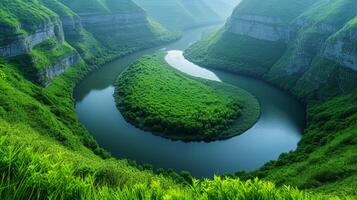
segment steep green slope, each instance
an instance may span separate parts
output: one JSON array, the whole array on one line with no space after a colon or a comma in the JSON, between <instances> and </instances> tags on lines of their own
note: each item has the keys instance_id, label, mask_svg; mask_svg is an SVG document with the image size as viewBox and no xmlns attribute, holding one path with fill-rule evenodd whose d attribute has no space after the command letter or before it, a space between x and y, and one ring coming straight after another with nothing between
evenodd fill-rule
<instances>
[{"instance_id":1,"label":"steep green slope","mask_svg":"<svg viewBox=\"0 0 357 200\"><path fill-rule=\"evenodd\" d=\"M326 1L320 1L304 12L294 21L291 27L297 30L297 35L295 40L289 43L288 51L283 56L270 70L270 71L267 75L268 78L285 88L291 88L295 84L302 74L309 70L309 65L312 71L317 62L327 62L325 61L320 61L319 55L327 39L343 27L346 22L347 22L356 15L355 9L357 5L356 1L347 0L330 2L325 0ZM314 89L319 85L308 87L309 88ZM301 88L306 86L296 86Z\"/></svg>"},{"instance_id":2,"label":"steep green slope","mask_svg":"<svg viewBox=\"0 0 357 200\"><path fill-rule=\"evenodd\" d=\"M249 0L242 1L224 29L195 44L186 52L186 56L192 60L204 66L252 75L263 79L287 90L306 104L307 108L307 126L304 135L295 152L281 155L279 159L268 164L260 170L252 173L236 173L242 177L259 177L272 180L279 184L290 184L306 189L342 194L346 193L356 196L355 188L357 169L356 165L357 151L356 135L357 127L356 121L357 115L356 105L357 89L357 59L356 42L357 38L356 25L357 5L355 0L342 0L330 1L326 0L310 1L299 1L300 8L297 1L270 0L265 2Z\"/></svg>"},{"instance_id":3,"label":"steep green slope","mask_svg":"<svg viewBox=\"0 0 357 200\"><path fill-rule=\"evenodd\" d=\"M143 0L135 0L135 2L146 10L148 14L152 16L156 19L162 24L170 29L179 30L186 29L192 27L218 22L223 20L205 3L201 0L149 0L151 1Z\"/></svg>"},{"instance_id":4,"label":"steep green slope","mask_svg":"<svg viewBox=\"0 0 357 200\"><path fill-rule=\"evenodd\" d=\"M126 54L132 52L141 48L145 48L175 39L177 36L170 33L162 27L154 27L159 25L153 19L149 19L147 15L143 10L130 0L122 0L118 1L112 0L103 1L97 0L84 1L80 0L73 1L65 0L61 0L62 3L66 5L78 14L82 20L83 27L92 34L94 38L104 45L105 49L109 51L112 54Z\"/></svg>"},{"instance_id":5,"label":"steep green slope","mask_svg":"<svg viewBox=\"0 0 357 200\"><path fill-rule=\"evenodd\" d=\"M40 4L35 1L30 1L26 2L18 0L11 1L7 0L0 1L1 5L2 14L4 14L4 18L2 20L5 24L10 25L15 28L22 28L22 31L26 31L27 33L31 33L35 31L34 26L39 24L43 24L47 22L52 22L51 18L56 17L56 14L47 8ZM23 27L19 27L20 23L25 24Z\"/></svg>"},{"instance_id":6,"label":"steep green slope","mask_svg":"<svg viewBox=\"0 0 357 200\"><path fill-rule=\"evenodd\" d=\"M83 28L80 16L59 1L57 0L40 0L44 5L52 10L57 14L58 14L61 20L65 35L66 41L78 51L84 60L88 63L94 63L92 59L100 59L109 53L102 44L97 41L90 33ZM71 2L76 2L75 0Z\"/></svg>"},{"instance_id":7,"label":"steep green slope","mask_svg":"<svg viewBox=\"0 0 357 200\"><path fill-rule=\"evenodd\" d=\"M225 27L211 38L209 42L199 42L187 51L187 55L194 54L203 51L199 56L191 56L190 58L196 62L200 63L204 61L205 65L209 65L215 68L220 69L229 68L230 71L245 73L251 75L261 75L267 72L271 66L279 59L286 49L289 32L288 25L294 18L298 16L301 11L311 5L313 1L302 1L290 0L282 2L270 0L261 2L262 1L242 1L233 13L232 17L228 20Z\"/></svg>"},{"instance_id":8,"label":"steep green slope","mask_svg":"<svg viewBox=\"0 0 357 200\"><path fill-rule=\"evenodd\" d=\"M251 127L257 120L260 114L258 101L251 95L247 92L241 89L221 83L190 77L176 70L167 64L163 53L156 55L143 58L129 68L118 77L116 89L116 99L117 105L126 119L133 124L141 128L151 130L165 137L183 140L203 140L207 141L227 138L242 133Z\"/></svg>"},{"instance_id":9,"label":"steep green slope","mask_svg":"<svg viewBox=\"0 0 357 200\"><path fill-rule=\"evenodd\" d=\"M86 12L91 13L91 12L107 14L108 13L130 13L141 12L142 10L140 7L136 6L136 5L133 1L127 0L74 0L76 1L68 0L59 0L63 3L78 13Z\"/></svg>"},{"instance_id":10,"label":"steep green slope","mask_svg":"<svg viewBox=\"0 0 357 200\"><path fill-rule=\"evenodd\" d=\"M27 59L30 63L28 64L32 69L24 69L32 72L27 74L35 82L45 85L49 84L52 78L56 76L70 65L78 64L80 59L76 51L64 41L64 35L61 21L57 14L37 1L31 1L25 2L20 0L10 1L0 1L1 10L3 10L2 14L6 16L10 16L13 21L12 24L16 25L12 28L4 28L5 33L0 38L0 55L7 57L14 57L18 56L17 60ZM28 54L27 58L21 58L24 54ZM69 15L73 13L69 12L68 11Z\"/></svg>"},{"instance_id":11,"label":"steep green slope","mask_svg":"<svg viewBox=\"0 0 357 200\"><path fill-rule=\"evenodd\" d=\"M223 29L212 35L196 43L185 52L185 56L187 57L196 63L216 69L222 69L235 72L239 72L255 76L260 75L267 71L268 68L278 60L283 53L286 47L284 43L280 42L266 41L231 33Z\"/></svg>"},{"instance_id":12,"label":"steep green slope","mask_svg":"<svg viewBox=\"0 0 357 200\"><path fill-rule=\"evenodd\" d=\"M70 66L78 64L81 60L80 56L90 65L102 64L110 59L127 54L140 49L146 48L176 39L177 35L172 34L155 21L147 16L145 12L131 1L66 1L62 1L77 10L72 10L64 4L57 0L25 1L22 0L10 1L5 0L0 2L1 16L0 56L9 57L13 57L20 62L23 59L29 60L27 71L28 78L43 85L48 85L54 77L60 75ZM91 7L92 13L83 13L81 9ZM21 58L25 55L26 58Z\"/></svg>"}]
</instances>

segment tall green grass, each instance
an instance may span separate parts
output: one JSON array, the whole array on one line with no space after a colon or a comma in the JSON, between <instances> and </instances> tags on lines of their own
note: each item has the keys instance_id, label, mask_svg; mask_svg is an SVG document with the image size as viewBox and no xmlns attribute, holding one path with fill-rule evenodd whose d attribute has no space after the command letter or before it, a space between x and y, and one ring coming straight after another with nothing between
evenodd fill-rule
<instances>
[{"instance_id":1,"label":"tall green grass","mask_svg":"<svg viewBox=\"0 0 357 200\"><path fill-rule=\"evenodd\" d=\"M277 187L272 183L256 179L245 181L237 179L216 177L212 180L193 180L192 185L178 184L169 178L159 175L154 175L151 170L141 171L128 165L127 161L109 160L103 160L86 151L78 152L68 149L55 141L40 135L26 125L20 124L10 124L0 119L0 199L82 199L168 199L200 199L204 200L219 199L260 199L264 200L289 199L339 199L338 197L326 196L308 193L289 186Z\"/></svg>"}]
</instances>

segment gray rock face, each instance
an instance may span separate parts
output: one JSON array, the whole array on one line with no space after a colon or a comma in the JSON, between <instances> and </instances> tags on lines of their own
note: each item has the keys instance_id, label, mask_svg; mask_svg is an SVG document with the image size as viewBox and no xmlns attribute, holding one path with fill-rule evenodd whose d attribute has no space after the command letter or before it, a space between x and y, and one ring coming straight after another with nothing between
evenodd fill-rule
<instances>
[{"instance_id":1,"label":"gray rock face","mask_svg":"<svg viewBox=\"0 0 357 200\"><path fill-rule=\"evenodd\" d=\"M5 39L9 40L13 41L12 42L6 45L0 46L0 56L5 57L11 57L25 54L29 52L31 48L29 43L28 42L27 38L23 35L18 35L20 36L10 36L7 38Z\"/></svg>"},{"instance_id":2,"label":"gray rock face","mask_svg":"<svg viewBox=\"0 0 357 200\"><path fill-rule=\"evenodd\" d=\"M283 68L288 75L292 75L292 74L304 72L307 68L308 69L312 61L312 58L309 56L305 56L301 54L295 57L290 59L290 60Z\"/></svg>"},{"instance_id":3,"label":"gray rock face","mask_svg":"<svg viewBox=\"0 0 357 200\"><path fill-rule=\"evenodd\" d=\"M298 29L302 29L311 27L315 27L317 29L321 32L327 34L333 33L339 30L340 27L338 27L335 25L324 23L321 22L317 23L307 20L303 18L298 18L293 25L293 27L298 27Z\"/></svg>"},{"instance_id":4,"label":"gray rock face","mask_svg":"<svg viewBox=\"0 0 357 200\"><path fill-rule=\"evenodd\" d=\"M27 41L28 39L31 48L52 37L53 36L55 36L55 28L54 24L50 23L52 24L46 24L42 26L37 29L36 28L36 32L28 36Z\"/></svg>"},{"instance_id":5,"label":"gray rock face","mask_svg":"<svg viewBox=\"0 0 357 200\"><path fill-rule=\"evenodd\" d=\"M68 35L76 34L76 33L82 29L82 23L80 18L75 16L76 17L61 17L62 24L64 32Z\"/></svg>"},{"instance_id":6,"label":"gray rock face","mask_svg":"<svg viewBox=\"0 0 357 200\"><path fill-rule=\"evenodd\" d=\"M333 43L329 43L326 47L323 53L323 56L326 58L334 61L355 71L357 71L357 52L349 51L345 51L344 49L345 43L341 41L337 41Z\"/></svg>"},{"instance_id":7,"label":"gray rock face","mask_svg":"<svg viewBox=\"0 0 357 200\"><path fill-rule=\"evenodd\" d=\"M94 27L97 29L106 29L108 30L120 28L132 28L146 25L147 21L146 20L146 13L142 12L137 12L139 13L121 14L123 13L119 14L106 15L95 13L79 13L80 16L84 27Z\"/></svg>"},{"instance_id":8,"label":"gray rock face","mask_svg":"<svg viewBox=\"0 0 357 200\"><path fill-rule=\"evenodd\" d=\"M0 28L1 32L10 33L16 33L19 29L19 27L14 27L1 24L0 23Z\"/></svg>"},{"instance_id":9,"label":"gray rock face","mask_svg":"<svg viewBox=\"0 0 357 200\"><path fill-rule=\"evenodd\" d=\"M48 86L53 78L64 73L66 69L73 65L78 64L80 61L80 57L78 53L76 52L71 53L71 54L63 56L63 58L59 60L56 64L47 68L41 73L40 78L43 85Z\"/></svg>"},{"instance_id":10,"label":"gray rock face","mask_svg":"<svg viewBox=\"0 0 357 200\"><path fill-rule=\"evenodd\" d=\"M58 19L58 24L53 22L39 25L35 27L30 28L36 30L27 36L23 34L19 35L16 35L17 30L12 30L14 34L9 34L6 38L2 38L2 40L7 41L4 45L0 46L0 56L7 57L11 57L26 54L35 46L52 37L56 37L59 42L63 43L64 39L63 32L61 24Z\"/></svg>"},{"instance_id":11,"label":"gray rock face","mask_svg":"<svg viewBox=\"0 0 357 200\"><path fill-rule=\"evenodd\" d=\"M228 30L230 32L243 35L252 37L258 39L272 41L282 41L286 42L289 38L289 30L288 26L284 25L281 19L277 18L261 16L246 15L240 16L238 15L231 18L231 21Z\"/></svg>"}]
</instances>

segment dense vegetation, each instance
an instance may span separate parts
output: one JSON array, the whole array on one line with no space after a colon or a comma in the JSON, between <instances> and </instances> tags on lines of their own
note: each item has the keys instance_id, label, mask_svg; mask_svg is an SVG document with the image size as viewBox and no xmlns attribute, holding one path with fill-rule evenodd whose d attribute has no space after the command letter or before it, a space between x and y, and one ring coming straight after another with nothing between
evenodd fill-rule
<instances>
[{"instance_id":1,"label":"dense vegetation","mask_svg":"<svg viewBox=\"0 0 357 200\"><path fill-rule=\"evenodd\" d=\"M321 192L352 195L356 198L357 169L356 165L357 153L357 112L356 108L357 92L356 88L357 80L357 74L353 59L356 55L356 32L355 20L357 4L352 0L342 0L330 1L326 0L304 1L286 1L272 0L264 2L251 0L245 0L236 10L231 19L239 16L252 15L258 15L270 17L280 17L285 24L286 28L293 31L288 41L282 41L274 42L255 38L247 34L238 34L230 32L230 20L222 30L210 35L190 48L185 54L191 60L207 67L220 69L247 74L258 77L285 89L305 103L307 107L307 127L296 151L284 154L276 161L272 161L256 172L250 173L238 172L236 175L242 178L260 177L273 181L278 184L290 184L300 188ZM341 51L327 49L336 44L342 45ZM304 7L295 7L296 3ZM343 58L342 54L351 55ZM293 9L295 12L286 12Z\"/></svg>"},{"instance_id":2,"label":"dense vegetation","mask_svg":"<svg viewBox=\"0 0 357 200\"><path fill-rule=\"evenodd\" d=\"M133 165L133 163L125 160L105 159L100 158L109 158L108 154L97 146L95 142L80 124L73 109L73 101L71 97L71 93L77 78L84 74L86 69L84 65L68 69L64 75L57 77L49 87L43 88L29 81L24 77L19 69L25 66L7 63L1 59L0 70L0 128L0 199L145 199L216 199L240 196L240 199L250 199L254 198L267 199L284 199L288 198L297 199L326 199L327 196L309 194L290 187L275 187L273 183L258 180L242 181L236 179L216 178L215 180L193 181L187 173L177 174L172 171L164 171L160 170L155 174L148 168Z\"/></svg>"},{"instance_id":3,"label":"dense vegetation","mask_svg":"<svg viewBox=\"0 0 357 200\"><path fill-rule=\"evenodd\" d=\"M146 48L176 39L180 35L167 31L161 24L157 23L154 19L147 16L143 9L138 6L131 0L122 0L118 1L112 0L107 1L95 0L78 0L74 1L70 0L59 0L65 5L77 13L80 17L86 17L88 12L97 15L96 19L104 19L103 24L101 24L95 20L91 22L92 17L88 19L86 23L82 23L86 32L78 31L77 36L74 42L74 46L79 46L84 53L87 51L93 51L92 48L96 49L99 46L95 45L96 41L100 43L100 48L93 52L94 55L99 54L98 60L104 57L103 52L106 57L115 57L134 52L141 48ZM106 21L108 15L119 16L118 20L110 21ZM82 43L81 45L76 44L79 38L86 38L89 42ZM73 36L68 39L72 41ZM122 14L124 19L120 19ZM86 45L92 45L87 48ZM133 16L133 20L129 18Z\"/></svg>"},{"instance_id":4,"label":"dense vegetation","mask_svg":"<svg viewBox=\"0 0 357 200\"><path fill-rule=\"evenodd\" d=\"M206 140L221 139L242 133L253 125L259 116L259 104L254 97L241 89L221 83L190 77L176 70L166 63L163 53L149 57L144 57L130 67L120 75L117 82L116 95L117 105L126 119L138 127L151 130L155 132L162 133L166 137L177 139L190 140Z\"/></svg>"},{"instance_id":5,"label":"dense vegetation","mask_svg":"<svg viewBox=\"0 0 357 200\"><path fill-rule=\"evenodd\" d=\"M93 69L111 59L148 46L129 46L143 44L128 40L128 51L124 49L111 49L84 27L79 26L74 29L63 27L66 42L59 38L52 38L36 47L29 54L11 58L0 57L0 199L235 199L339 199L334 197L300 191L290 186L277 187L273 183L256 179L245 181L234 178L216 178L212 180L193 180L186 171L179 175L171 170L166 172L162 170L154 173L149 166L137 166L131 161L113 159L105 150L100 148L88 132L80 123L75 113L72 92L76 82ZM273 162L254 174L239 175L245 178L252 176L266 177L280 185L288 183L303 188L313 188L317 191L356 195L355 190L356 136L356 93L346 89L345 95L340 95L341 91L336 89L336 81L330 78L328 82L330 96L327 100L319 101L315 99L308 102L308 117L309 127L297 151L290 154L284 154L278 161ZM127 6L135 5L130 1L94 0L1 0L0 5L0 45L11 43L14 36L32 34L35 26L51 21L58 26L58 16L62 21L66 16L78 21L78 13L69 4L85 8L91 5L94 12L100 10L110 15L109 8L126 12L142 9ZM34 77L37 69L42 69L33 59L34 54L50 62L56 62L55 54L61 55L68 50L78 52L84 60L66 70L64 74L54 78L48 87L41 86ZM355 73L347 70L340 70L341 66L337 64L331 65L331 61L322 60L315 65L329 66L327 73L348 73L352 80L356 80ZM52 45L56 46L53 56L47 57L47 52ZM334 38L346 38L346 30L337 33ZM345 29L350 31L355 23L351 22ZM345 86L355 86L344 81ZM308 91L309 96L317 93Z\"/></svg>"},{"instance_id":6,"label":"dense vegetation","mask_svg":"<svg viewBox=\"0 0 357 200\"><path fill-rule=\"evenodd\" d=\"M163 174L155 176L151 170L140 170L131 166L124 160L102 160L84 149L80 150L68 149L54 140L41 135L25 124L9 124L0 118L0 151L1 155L0 160L1 177L0 182L0 199L113 199L224 199L229 198L250 199L314 199L326 199L330 197L319 195L314 195L289 187L278 188L274 184L256 179L242 182L238 179L222 178L217 177L213 180L191 180L189 187L187 182L179 184Z\"/></svg>"},{"instance_id":7,"label":"dense vegetation","mask_svg":"<svg viewBox=\"0 0 357 200\"><path fill-rule=\"evenodd\" d=\"M226 70L236 72L241 72L250 75L260 75L267 71L268 68L276 62L284 51L286 47L284 43L258 40L254 38L244 37L233 33L227 32L223 29L218 31L217 33L207 33L205 38L191 46L185 53L186 56L196 63L204 64L206 66L208 65L213 68ZM253 53L256 57L251 56ZM241 48L242 45L246 48ZM207 47L208 43L210 48Z\"/></svg>"}]
</instances>

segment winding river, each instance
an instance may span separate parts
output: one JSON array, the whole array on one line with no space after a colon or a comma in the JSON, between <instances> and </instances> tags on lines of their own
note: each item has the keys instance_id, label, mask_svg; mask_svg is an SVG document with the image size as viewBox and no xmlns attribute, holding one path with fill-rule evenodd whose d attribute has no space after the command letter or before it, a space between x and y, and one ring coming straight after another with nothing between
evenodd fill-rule
<instances>
[{"instance_id":1,"label":"winding river","mask_svg":"<svg viewBox=\"0 0 357 200\"><path fill-rule=\"evenodd\" d=\"M194 29L184 32L183 37L178 41L159 48L148 49L116 60L104 66L98 70L88 75L82 82L78 84L74 92L74 96L76 100L76 111L81 121L101 146L109 151L116 157L134 160L141 164L150 163L156 168L173 169L178 171L187 170L197 177L211 177L215 174L219 175L244 170L248 171L257 169L267 162L278 158L281 153L290 151L295 149L303 131L305 114L303 105L282 91L260 80L219 71L210 71L193 64L186 60L182 55L182 51L200 38L203 32L214 27L213 26ZM153 53L158 50L167 51L166 61L172 66L188 74L236 85L245 89L257 97L261 105L261 116L257 123L250 129L243 134L227 140L207 143L203 142L190 142L174 141L162 138L138 129L126 122L121 114L116 108L113 95L114 91L113 84L117 76L129 65L143 55Z\"/></svg>"}]
</instances>

